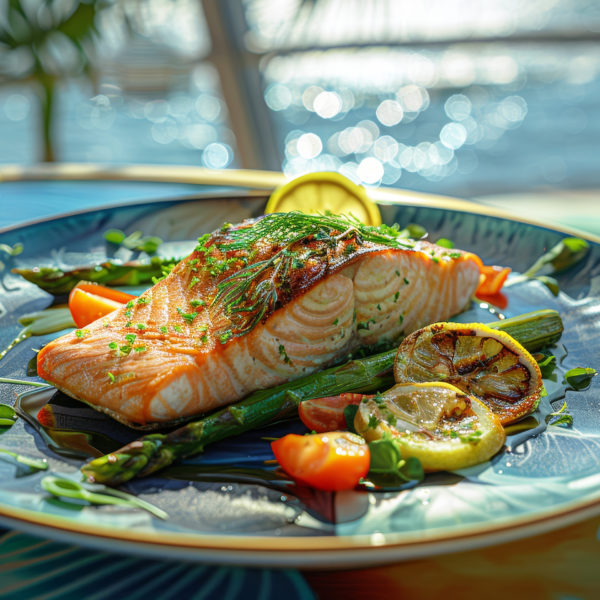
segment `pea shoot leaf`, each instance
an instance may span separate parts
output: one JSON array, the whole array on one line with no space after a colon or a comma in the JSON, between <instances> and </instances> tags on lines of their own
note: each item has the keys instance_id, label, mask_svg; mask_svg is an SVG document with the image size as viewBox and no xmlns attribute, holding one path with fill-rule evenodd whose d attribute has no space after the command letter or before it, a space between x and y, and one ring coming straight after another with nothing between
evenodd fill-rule
<instances>
[{"instance_id":1,"label":"pea shoot leaf","mask_svg":"<svg viewBox=\"0 0 600 600\"><path fill-rule=\"evenodd\" d=\"M592 378L596 375L596 370L588 367L580 367L571 369L565 373L564 378L565 383L575 390L582 390L588 387L591 383Z\"/></svg>"},{"instance_id":2,"label":"pea shoot leaf","mask_svg":"<svg viewBox=\"0 0 600 600\"><path fill-rule=\"evenodd\" d=\"M350 432L357 433L354 426L354 422L355 416L358 410L358 405L347 405L344 409L344 415L347 427Z\"/></svg>"},{"instance_id":3,"label":"pea shoot leaf","mask_svg":"<svg viewBox=\"0 0 600 600\"><path fill-rule=\"evenodd\" d=\"M17 415L13 407L6 404L0 404L0 428L7 428L12 426L17 419Z\"/></svg>"},{"instance_id":4,"label":"pea shoot leaf","mask_svg":"<svg viewBox=\"0 0 600 600\"><path fill-rule=\"evenodd\" d=\"M564 402L561 408L557 411L548 414L545 419L546 423L553 426L564 425L568 427L573 425L573 416L567 412L567 404L568 403Z\"/></svg>"},{"instance_id":5,"label":"pea shoot leaf","mask_svg":"<svg viewBox=\"0 0 600 600\"><path fill-rule=\"evenodd\" d=\"M556 381L555 369L556 369L557 364L555 355L539 352L541 353L536 354L535 357L541 372L543 379L550 379Z\"/></svg>"},{"instance_id":6,"label":"pea shoot leaf","mask_svg":"<svg viewBox=\"0 0 600 600\"><path fill-rule=\"evenodd\" d=\"M396 442L390 437L384 437L382 439L371 441L369 447L371 459L368 477L374 483L382 487L394 487L399 486L411 481L421 481L424 477L424 472L421 464L419 460L413 457L407 459L403 459L401 452Z\"/></svg>"}]
</instances>

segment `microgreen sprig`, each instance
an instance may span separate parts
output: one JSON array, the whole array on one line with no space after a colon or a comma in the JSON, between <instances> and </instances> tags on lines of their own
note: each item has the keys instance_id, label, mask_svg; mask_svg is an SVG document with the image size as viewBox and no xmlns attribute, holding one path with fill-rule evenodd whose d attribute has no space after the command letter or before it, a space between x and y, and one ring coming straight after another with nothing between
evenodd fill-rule
<instances>
[{"instance_id":1,"label":"microgreen sprig","mask_svg":"<svg viewBox=\"0 0 600 600\"><path fill-rule=\"evenodd\" d=\"M34 459L0 447L0 460L13 464L20 468L25 467L31 472L33 470L46 470L48 466L47 462L43 459Z\"/></svg>"},{"instance_id":2,"label":"microgreen sprig","mask_svg":"<svg viewBox=\"0 0 600 600\"><path fill-rule=\"evenodd\" d=\"M0 383L4 383L18 385L26 385L30 386L43 388L44 387L51 387L50 384L31 381L20 380L16 379L8 378L0 378Z\"/></svg>"},{"instance_id":3,"label":"microgreen sprig","mask_svg":"<svg viewBox=\"0 0 600 600\"><path fill-rule=\"evenodd\" d=\"M130 494L100 484L80 483L70 479L56 477L54 476L46 476L41 480L41 485L44 490L56 497L83 500L95 504L103 504L123 506L134 508L139 508L147 511L159 518L164 519L168 519L168 514L159 508Z\"/></svg>"},{"instance_id":4,"label":"microgreen sprig","mask_svg":"<svg viewBox=\"0 0 600 600\"><path fill-rule=\"evenodd\" d=\"M57 332L69 328L76 327L68 308L55 307L24 315L19 318L19 323L24 326L21 331L4 350L0 351L0 360L13 348L20 343L32 336L44 335Z\"/></svg>"}]
</instances>

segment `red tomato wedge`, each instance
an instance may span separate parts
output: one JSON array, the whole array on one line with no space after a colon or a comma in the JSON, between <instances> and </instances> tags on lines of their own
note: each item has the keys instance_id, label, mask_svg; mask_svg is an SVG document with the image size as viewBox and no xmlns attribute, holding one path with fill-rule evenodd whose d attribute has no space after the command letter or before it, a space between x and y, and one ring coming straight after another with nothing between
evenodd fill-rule
<instances>
[{"instance_id":1,"label":"red tomato wedge","mask_svg":"<svg viewBox=\"0 0 600 600\"><path fill-rule=\"evenodd\" d=\"M298 408L300 418L303 423L309 430L320 433L346 429L347 426L344 413L345 407L349 405L359 405L363 398L370 398L373 396L356 393L343 393L339 395L314 399L301 401Z\"/></svg>"},{"instance_id":2,"label":"red tomato wedge","mask_svg":"<svg viewBox=\"0 0 600 600\"><path fill-rule=\"evenodd\" d=\"M510 268L497 266L484 266L481 267L480 271L483 278L476 291L477 296L481 295L492 296L499 293L507 278L511 270Z\"/></svg>"},{"instance_id":3,"label":"red tomato wedge","mask_svg":"<svg viewBox=\"0 0 600 600\"><path fill-rule=\"evenodd\" d=\"M468 253L468 256L478 263L480 270L480 282L474 296L486 301L491 297L494 298L498 296L507 278L511 271L509 267L492 266L484 265L480 258L476 254ZM501 303L505 298L499 298Z\"/></svg>"},{"instance_id":4,"label":"red tomato wedge","mask_svg":"<svg viewBox=\"0 0 600 600\"><path fill-rule=\"evenodd\" d=\"M80 282L71 290L68 301L68 305L75 324L80 328L88 325L92 322L110 313L130 301L136 298L136 296L100 285L88 282Z\"/></svg>"},{"instance_id":5,"label":"red tomato wedge","mask_svg":"<svg viewBox=\"0 0 600 600\"><path fill-rule=\"evenodd\" d=\"M303 435L289 434L271 443L274 455L285 472L297 481L324 491L339 491L353 489L368 472L370 463L370 454L368 446L361 437L349 432L331 432L327 433Z\"/></svg>"}]
</instances>

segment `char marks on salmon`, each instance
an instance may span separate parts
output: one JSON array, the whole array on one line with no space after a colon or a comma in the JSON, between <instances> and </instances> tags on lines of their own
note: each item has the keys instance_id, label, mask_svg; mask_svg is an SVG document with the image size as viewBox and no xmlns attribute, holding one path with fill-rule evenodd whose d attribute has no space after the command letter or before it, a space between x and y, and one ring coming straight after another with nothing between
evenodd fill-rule
<instances>
[{"instance_id":1,"label":"char marks on salmon","mask_svg":"<svg viewBox=\"0 0 600 600\"><path fill-rule=\"evenodd\" d=\"M479 282L479 260L468 253L402 237L395 228L365 226L349 218L332 215L318 216L290 213L269 215L202 235L194 252L176 265L172 272L135 300L85 328L51 341L38 354L38 374L61 390L131 426L151 427L177 421L235 402L254 391L280 384L339 362L359 347L397 342L408 333L433 322L447 319L465 309Z\"/></svg>"}]
</instances>

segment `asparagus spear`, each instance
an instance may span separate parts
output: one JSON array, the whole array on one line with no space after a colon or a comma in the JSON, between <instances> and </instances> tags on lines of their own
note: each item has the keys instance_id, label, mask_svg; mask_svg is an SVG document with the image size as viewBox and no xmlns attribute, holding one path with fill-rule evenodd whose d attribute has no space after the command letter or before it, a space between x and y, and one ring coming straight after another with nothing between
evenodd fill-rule
<instances>
[{"instance_id":1,"label":"asparagus spear","mask_svg":"<svg viewBox=\"0 0 600 600\"><path fill-rule=\"evenodd\" d=\"M148 434L112 453L95 459L83 466L81 470L88 481L117 486L137 476L146 476L171 464L175 461L203 451L207 445L252 429L258 428L295 414L300 401L321 396L334 395L349 391L367 392L384 389L394 382L390 373L397 350L392 350L362 359L353 360L343 365L331 368L267 390L258 391L239 402L166 434ZM488 324L490 326L505 331L532 352L560 340L563 328L559 314L553 310L542 310Z\"/></svg>"},{"instance_id":2,"label":"asparagus spear","mask_svg":"<svg viewBox=\"0 0 600 600\"><path fill-rule=\"evenodd\" d=\"M172 258L152 257L148 263L135 260L122 263L107 261L94 265L87 265L64 271L57 267L42 267L30 269L16 268L11 271L18 274L42 289L54 295L68 294L79 281L84 280L112 286L127 285L139 285L153 282L155 278L161 277L171 270L180 259Z\"/></svg>"}]
</instances>

